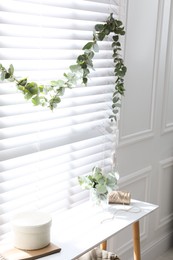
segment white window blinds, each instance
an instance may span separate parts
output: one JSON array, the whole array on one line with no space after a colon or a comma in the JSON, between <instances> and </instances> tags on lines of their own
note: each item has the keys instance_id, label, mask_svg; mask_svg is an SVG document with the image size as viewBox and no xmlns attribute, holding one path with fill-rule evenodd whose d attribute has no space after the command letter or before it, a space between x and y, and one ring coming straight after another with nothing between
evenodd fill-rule
<instances>
[{"instance_id":1,"label":"white window blinds","mask_svg":"<svg viewBox=\"0 0 173 260\"><path fill-rule=\"evenodd\" d=\"M14 213L22 210L41 209L50 212L66 209L72 207L85 200L89 194L78 185L77 176L89 173L94 166L98 165L108 170L111 166L116 137L110 129L109 114L111 110L112 91L114 87L113 64L112 58L111 41L108 39L100 43L100 50L94 59L95 71L92 71L87 87L79 86L66 92L61 103L57 109L52 112L40 107L35 107L24 99L22 94L17 91L14 83L0 83L0 239L3 239L10 229L9 222ZM81 52L82 47L91 39L94 25L106 20L113 8L115 18L119 12L117 4L110 5L110 0L95 0L91 1L79 0L0 0L0 63L7 67L12 63L15 68L15 75L21 78L27 76L30 81L43 82L60 78L70 65L75 63L77 57Z\"/></svg>"}]
</instances>

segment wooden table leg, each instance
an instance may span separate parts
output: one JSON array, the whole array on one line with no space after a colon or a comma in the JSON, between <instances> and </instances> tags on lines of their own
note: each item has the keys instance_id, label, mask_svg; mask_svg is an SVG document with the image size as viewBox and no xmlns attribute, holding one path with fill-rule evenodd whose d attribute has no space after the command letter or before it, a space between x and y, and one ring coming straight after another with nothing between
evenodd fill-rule
<instances>
[{"instance_id":1,"label":"wooden table leg","mask_svg":"<svg viewBox=\"0 0 173 260\"><path fill-rule=\"evenodd\" d=\"M105 241L100 244L100 249L105 250L107 249L107 241Z\"/></svg>"},{"instance_id":2,"label":"wooden table leg","mask_svg":"<svg viewBox=\"0 0 173 260\"><path fill-rule=\"evenodd\" d=\"M140 234L139 221L138 221L134 223L133 224L133 237L134 253L134 260L141 260L140 244Z\"/></svg>"}]
</instances>

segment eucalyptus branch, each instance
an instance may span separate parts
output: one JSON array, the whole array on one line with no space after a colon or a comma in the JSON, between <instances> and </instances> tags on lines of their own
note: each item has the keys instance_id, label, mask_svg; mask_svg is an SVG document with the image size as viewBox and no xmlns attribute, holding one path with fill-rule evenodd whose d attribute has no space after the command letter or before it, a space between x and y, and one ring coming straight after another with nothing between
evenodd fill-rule
<instances>
[{"instance_id":1,"label":"eucalyptus branch","mask_svg":"<svg viewBox=\"0 0 173 260\"><path fill-rule=\"evenodd\" d=\"M83 53L78 56L75 64L69 67L69 72L65 73L63 79L51 81L49 84L41 85L35 82L29 82L27 78L17 79L14 74L14 68L12 63L7 70L1 63L0 65L1 79L2 81L6 80L11 82L15 82L18 89L22 92L26 100L31 100L34 105L40 105L45 107L49 107L52 111L61 101L61 98L64 94L66 89L75 87L79 80L82 84L87 85L88 81L88 77L92 68L93 70L93 60L95 53L99 51L98 41L103 41L110 33L112 36L112 45L114 65L115 85L115 89L113 93L112 100L112 113L110 116L111 120L117 120L116 114L119 112L119 108L121 105L121 96L124 95L125 90L124 85L124 77L126 73L126 68L123 59L120 54L121 50L121 44L118 37L125 34L124 28L122 22L113 18L113 14L110 15L104 24L96 24L92 40L86 44L83 48Z\"/></svg>"},{"instance_id":2,"label":"eucalyptus branch","mask_svg":"<svg viewBox=\"0 0 173 260\"><path fill-rule=\"evenodd\" d=\"M112 171L110 172L104 173L102 169L98 167L94 167L89 175L82 176L78 176L78 181L80 185L83 189L90 190L94 190L95 194L99 201L106 199L107 195L110 191L114 190L117 188L117 184L119 177L119 173L117 172Z\"/></svg>"}]
</instances>

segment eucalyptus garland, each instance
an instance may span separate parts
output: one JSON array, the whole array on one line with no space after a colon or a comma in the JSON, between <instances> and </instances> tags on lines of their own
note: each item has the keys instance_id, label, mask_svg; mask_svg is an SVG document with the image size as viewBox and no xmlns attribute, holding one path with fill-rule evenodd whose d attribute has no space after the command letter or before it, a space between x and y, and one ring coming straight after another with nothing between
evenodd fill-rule
<instances>
[{"instance_id":1,"label":"eucalyptus garland","mask_svg":"<svg viewBox=\"0 0 173 260\"><path fill-rule=\"evenodd\" d=\"M75 64L70 66L68 72L63 74L64 78L62 79L54 80L47 84L39 84L35 82L29 82L27 78L19 79L15 77L13 64L11 64L7 70L1 63L0 65L1 79L2 81L6 80L11 82L15 82L18 89L22 92L26 100L31 100L34 105L40 105L44 107L48 107L52 110L61 102L61 98L64 94L66 89L70 89L76 86L78 82L87 85L89 75L91 69L94 69L93 64L93 58L95 53L99 51L98 41L103 41L110 33L112 37L112 44L114 67L115 83L115 87L112 98L112 113L110 116L110 120L117 120L116 114L117 114L121 105L121 96L124 95L125 90L124 85L124 77L127 70L121 55L121 44L119 38L119 36L125 35L125 31L122 22L113 18L112 12L107 19L105 23L95 25L95 29L93 32L93 36L92 40L87 43L83 48L83 53L77 57Z\"/></svg>"}]
</instances>

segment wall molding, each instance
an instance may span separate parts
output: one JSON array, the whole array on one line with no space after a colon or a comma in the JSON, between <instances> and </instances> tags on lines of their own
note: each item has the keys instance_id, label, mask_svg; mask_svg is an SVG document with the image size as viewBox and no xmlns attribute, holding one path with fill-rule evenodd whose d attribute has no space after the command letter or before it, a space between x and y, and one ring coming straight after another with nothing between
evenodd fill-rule
<instances>
[{"instance_id":1,"label":"wall molding","mask_svg":"<svg viewBox=\"0 0 173 260\"><path fill-rule=\"evenodd\" d=\"M157 20L156 25L156 31L154 47L155 47L153 56L152 71L152 77L150 82L151 86L150 105L149 103L150 109L150 113L148 113L148 126L146 126L145 130L144 128L136 132L130 133L129 134L123 133L123 120L124 120L123 116L121 116L120 123L120 127L119 146L129 145L128 144L142 141L148 138L152 138L154 135L154 131L155 111L156 107L157 83L158 63L160 52L159 44L162 24L162 12L163 2L162 5L158 2L159 23ZM129 11L128 10L130 5L130 1L128 0L127 0L126 17L126 21L125 25L128 25L128 15ZM128 34L128 27L127 30L125 37L125 51L124 49L125 54L127 53L126 46L128 44L126 44L128 36L130 37ZM124 100L122 100L121 115L123 115L124 111L124 105L123 107Z\"/></svg>"},{"instance_id":2,"label":"wall molding","mask_svg":"<svg viewBox=\"0 0 173 260\"><path fill-rule=\"evenodd\" d=\"M149 184L150 183L149 180L150 179L149 172L150 174L152 170L152 166L148 166L132 173L127 175L128 176L124 176L118 181L119 183L121 188L122 188L142 179L146 179L146 183L145 196L145 200L148 201L150 196L149 196L150 194L149 193L150 189Z\"/></svg>"},{"instance_id":3,"label":"wall molding","mask_svg":"<svg viewBox=\"0 0 173 260\"><path fill-rule=\"evenodd\" d=\"M141 131L140 132L127 135L122 137L120 133L119 136L119 142L118 146L121 147L126 146L133 143L133 144L139 142L143 141L147 139L153 138L154 137L154 133L153 130L149 129ZM120 132L121 134L121 129Z\"/></svg>"},{"instance_id":4,"label":"wall molding","mask_svg":"<svg viewBox=\"0 0 173 260\"><path fill-rule=\"evenodd\" d=\"M162 124L162 133L160 134L166 134L170 132L173 132L173 123L164 123L166 124Z\"/></svg>"},{"instance_id":5,"label":"wall molding","mask_svg":"<svg viewBox=\"0 0 173 260\"><path fill-rule=\"evenodd\" d=\"M158 182L159 180L158 187L159 185L157 196L157 200L159 205L161 205L162 193L160 192L163 188L163 185L164 171L166 168L173 167L173 157L171 157L164 160L160 161L159 165ZM173 212L165 217L161 218L160 217L161 208L158 209L156 225L155 230L158 229L159 229L171 222L173 219Z\"/></svg>"},{"instance_id":6,"label":"wall molding","mask_svg":"<svg viewBox=\"0 0 173 260\"><path fill-rule=\"evenodd\" d=\"M167 122L168 105L169 87L171 85L170 80L171 82L171 68L173 65L173 57L172 59L173 51L173 3L171 0L170 7L169 26L168 25L167 49L166 54L165 69L164 82L163 84L164 88L163 95L162 114L161 133L161 134L165 134L173 131L173 122Z\"/></svg>"},{"instance_id":7,"label":"wall molding","mask_svg":"<svg viewBox=\"0 0 173 260\"><path fill-rule=\"evenodd\" d=\"M170 232L169 232L165 235L159 236L159 240L158 238L157 240L158 236L155 240L148 244L147 245L142 251L141 249L142 258L145 259L155 260L156 259L161 255L167 250L170 248L170 241L172 240L173 236L173 231L172 231ZM130 260L132 260L131 258Z\"/></svg>"}]
</instances>

